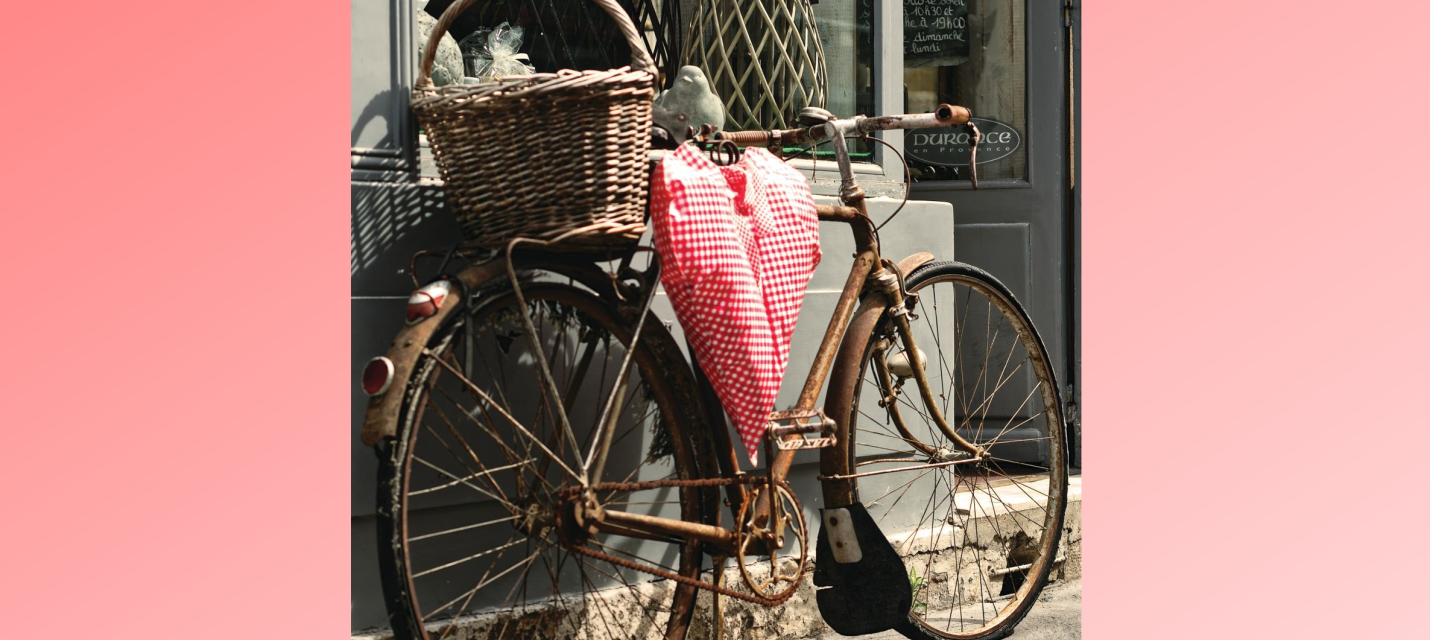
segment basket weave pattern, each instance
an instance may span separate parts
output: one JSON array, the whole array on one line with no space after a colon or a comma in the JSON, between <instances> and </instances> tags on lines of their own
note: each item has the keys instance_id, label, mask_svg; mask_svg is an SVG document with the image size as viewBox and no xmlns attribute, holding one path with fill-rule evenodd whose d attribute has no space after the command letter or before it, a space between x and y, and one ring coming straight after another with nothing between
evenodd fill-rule
<instances>
[{"instance_id":1,"label":"basket weave pattern","mask_svg":"<svg viewBox=\"0 0 1430 640\"><path fill-rule=\"evenodd\" d=\"M467 246L498 247L515 237L549 240L562 235L563 244L574 247L625 245L635 242L644 231L643 219L648 181L647 169L654 84L653 63L637 39L634 24L613 0L593 0L613 16L632 47L632 66L600 71L563 70L472 85L433 86L430 81L431 57L425 48L422 71L410 105L427 136L448 197ZM439 36L472 0L449 6L433 33Z\"/></svg>"}]
</instances>

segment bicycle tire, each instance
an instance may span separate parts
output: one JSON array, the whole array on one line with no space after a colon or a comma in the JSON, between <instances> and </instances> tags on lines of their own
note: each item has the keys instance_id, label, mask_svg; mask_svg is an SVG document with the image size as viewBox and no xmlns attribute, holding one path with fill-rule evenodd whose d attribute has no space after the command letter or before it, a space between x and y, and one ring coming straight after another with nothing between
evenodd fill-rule
<instances>
[{"instance_id":1,"label":"bicycle tire","mask_svg":"<svg viewBox=\"0 0 1430 640\"><path fill-rule=\"evenodd\" d=\"M875 474L848 479L848 495L866 507L904 560L914 598L909 617L895 629L911 639L991 640L1007 637L1027 614L1048 580L1060 549L1067 499L1067 444L1059 391L1047 352L1028 315L1006 287L986 271L958 262L935 262L915 270L906 280L907 290L919 295L912 322L931 386L943 399L942 409L962 436L990 450L985 462L919 468L914 459L927 463L957 461L944 437L918 408L928 409L913 384L892 402L913 439L931 446L934 455L917 448L899 430L888 428L895 415L883 408L885 426L877 425L867 402L861 408L861 392L888 399L872 363L880 346L897 343L888 312L869 308L866 319L854 318L844 352L863 346L854 375L835 380L847 400L848 456L835 466L840 475ZM983 321L984 339L989 337L994 309L1012 330L1008 356L995 384L988 384L986 365L970 383L971 364L957 359L976 344L976 337L965 346L963 339ZM1033 382L1021 404L993 424L1001 430L990 439L984 426L994 407L1005 410L1008 395L994 400L1000 390L1017 388L1018 368L1009 372L1007 365L1021 349ZM963 288L964 302L939 300L940 283ZM1000 343L1000 334L994 331L982 350L987 362ZM1012 433L1028 434L1027 421L1033 421L1038 438L1007 437ZM912 528L907 506L925 504ZM949 328L955 347L954 364L947 363ZM1034 465L1027 459L1041 447L1045 465ZM986 398L968 397L980 387L992 391ZM1041 409L1025 406L1031 397L1039 397ZM895 510L901 500L913 498L903 511ZM1024 459L1002 458L1011 450ZM942 547L944 531L953 545ZM949 306L961 312L945 318ZM841 494L826 487L826 497ZM903 484L888 484L913 476ZM1026 420L1010 429L1014 420Z\"/></svg>"},{"instance_id":2,"label":"bicycle tire","mask_svg":"<svg viewBox=\"0 0 1430 640\"><path fill-rule=\"evenodd\" d=\"M497 423L472 417L464 435L448 416L454 406L471 416L498 408L525 421L524 404L515 401L520 392L514 383L505 387L512 397L503 404L490 392L490 403L471 392L455 371L465 372L462 378L482 378L472 373L478 343L504 350L492 360L519 360L533 356L522 348L525 337L501 334L502 329L516 327L516 298L510 291L488 296L452 315L433 336L404 393L397 437L379 444L378 543L385 598L394 634L398 639L437 640L447 635L446 630L467 626L493 637L577 637L587 625L619 637L683 638L695 613L696 589L669 583L652 587L648 576L566 552L538 522L550 521L510 509L525 505L530 512L546 508L562 487L549 480L561 477L560 465L535 462L542 452L529 444L519 457L534 456L512 463L516 430L511 428L512 442L499 442ZM715 466L708 443L702 446L697 407L687 407L694 386L689 369L670 362L674 341L652 314L643 325L641 343L632 360L631 376L639 375L640 383L632 386L624 406L643 393L655 407L628 426L618 424L619 443L637 429L645 429L644 416L653 416L666 431L669 462L675 478L694 479ZM616 309L597 296L571 285L539 284L522 288L540 334L551 330L552 342L567 341L562 331L578 336L563 371L569 376L558 383L571 393L563 396L574 430L586 390L591 364L582 369L574 352L587 344L587 338L604 332L605 368L613 384L624 350L613 345L628 346L633 329ZM491 521L436 530L416 523L434 513L448 520L464 512L504 512L515 531L500 552L473 541L480 554L498 554L481 579L452 585L454 579L440 575L463 567L443 567L445 559L473 551L442 552L437 559L418 557L435 553L418 545L441 538L443 545L504 529ZM712 515L713 490L675 488L676 499L644 508L644 512L706 523ZM443 485L419 486L416 479L432 462L420 456L437 449L437 441L456 460L463 449L483 472L456 478L466 472L459 469L436 474ZM698 577L703 556L697 542L677 543L673 567L657 560L651 563L684 576ZM603 481L656 479L645 475L656 456L653 450L623 478L624 467L614 467L623 452L614 452ZM496 564L521 536L528 553L527 568L494 577ZM426 503L463 484L484 494L472 503ZM531 433L562 446L567 441L552 419L549 430L541 431L543 411L535 408L535 421L525 423ZM468 613L477 594L508 589L512 589L501 603ZM634 547L605 536L609 548L646 561L638 552L653 543L638 541ZM456 382L476 400L472 410L456 402L443 386ZM641 511L635 493L611 492L602 501L608 508L625 496L628 511ZM540 577L549 597L528 602L528 587ZM459 609L433 610L455 592L466 600ZM568 564L578 572L579 602L570 596ZM539 554L547 576L530 572ZM603 339L597 336L584 353L595 353ZM497 447L472 446L469 442L485 443L479 430ZM543 388L533 374L526 392ZM543 325L543 321L569 322L574 318L578 325ZM523 599L520 608L512 600L519 585ZM438 359L463 364L448 370ZM555 366L558 355L548 348L546 354ZM498 378L489 365L484 372L493 381ZM450 430L450 443L440 437L444 428ZM517 488L527 486L528 496L519 497ZM489 334L481 334L483 323L490 323ZM563 452L561 446L549 446L548 451ZM494 381L488 392L502 388ZM562 369L552 368L559 381ZM591 545L605 544L594 536ZM607 588L627 591L613 595ZM607 377L597 382L603 391ZM498 467L515 464L503 472Z\"/></svg>"}]
</instances>

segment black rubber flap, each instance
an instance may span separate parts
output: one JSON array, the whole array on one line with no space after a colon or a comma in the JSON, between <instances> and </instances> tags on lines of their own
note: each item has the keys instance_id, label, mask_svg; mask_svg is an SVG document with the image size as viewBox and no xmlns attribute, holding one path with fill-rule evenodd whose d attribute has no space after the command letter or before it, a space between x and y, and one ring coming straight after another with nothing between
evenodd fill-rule
<instances>
[{"instance_id":1,"label":"black rubber flap","mask_svg":"<svg viewBox=\"0 0 1430 640\"><path fill-rule=\"evenodd\" d=\"M835 562L826 530L824 513L828 509L821 509L820 531L817 537L816 564L813 577L819 609L825 621L837 633L848 636L857 636L889 630L906 620L912 603L911 588L902 561L862 504L856 503L838 508L847 509L862 555L858 562L844 564Z\"/></svg>"}]
</instances>

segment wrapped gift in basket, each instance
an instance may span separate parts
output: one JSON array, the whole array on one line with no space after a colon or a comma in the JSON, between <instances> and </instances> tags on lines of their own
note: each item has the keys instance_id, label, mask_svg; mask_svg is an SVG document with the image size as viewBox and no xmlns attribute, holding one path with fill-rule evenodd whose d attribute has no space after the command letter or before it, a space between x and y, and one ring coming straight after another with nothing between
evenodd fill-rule
<instances>
[{"instance_id":1,"label":"wrapped gift in basket","mask_svg":"<svg viewBox=\"0 0 1430 640\"><path fill-rule=\"evenodd\" d=\"M446 8L424 47L411 106L427 138L466 247L500 247L517 237L559 242L559 248L575 250L611 249L634 245L644 231L643 218L647 195L652 99L657 81L656 68L629 16L615 0L591 0L612 17L631 50L631 65L614 69L539 73L470 84L432 85L431 76L439 40L457 17L477 0L461 0Z\"/></svg>"}]
</instances>

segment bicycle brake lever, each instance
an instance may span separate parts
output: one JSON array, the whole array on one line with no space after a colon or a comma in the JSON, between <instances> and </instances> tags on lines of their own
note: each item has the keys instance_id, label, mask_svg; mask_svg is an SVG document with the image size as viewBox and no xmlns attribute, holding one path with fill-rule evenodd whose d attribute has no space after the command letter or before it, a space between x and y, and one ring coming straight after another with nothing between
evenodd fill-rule
<instances>
[{"instance_id":1,"label":"bicycle brake lever","mask_svg":"<svg viewBox=\"0 0 1430 640\"><path fill-rule=\"evenodd\" d=\"M981 134L976 125L970 120L964 124L964 128L970 133L970 153L969 176L971 183L972 189L978 189L978 185L976 171L976 156L977 146L981 138Z\"/></svg>"}]
</instances>

